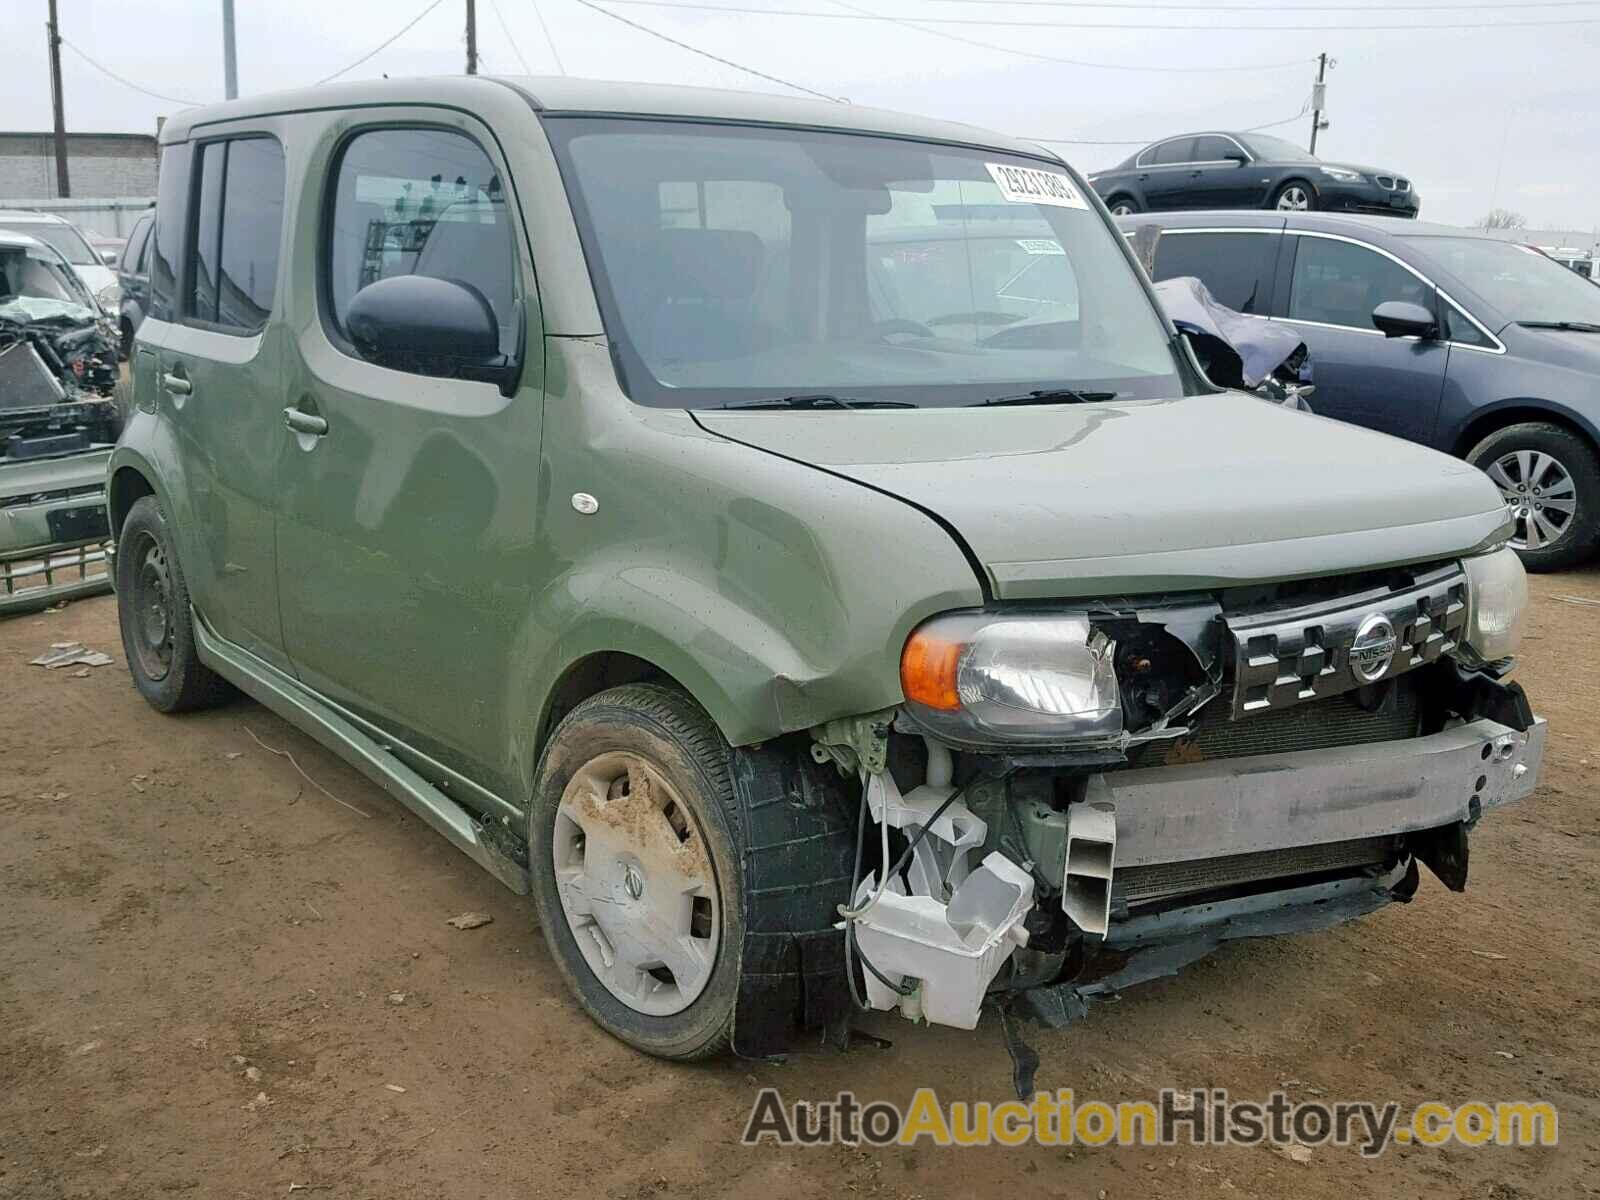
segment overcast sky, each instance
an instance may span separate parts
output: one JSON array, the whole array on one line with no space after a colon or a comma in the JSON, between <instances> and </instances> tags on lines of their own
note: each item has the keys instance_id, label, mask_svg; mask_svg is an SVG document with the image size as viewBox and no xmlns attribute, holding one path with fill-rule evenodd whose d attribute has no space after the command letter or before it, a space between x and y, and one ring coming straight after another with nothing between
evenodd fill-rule
<instances>
[{"instance_id":1,"label":"overcast sky","mask_svg":"<svg viewBox=\"0 0 1600 1200\"><path fill-rule=\"evenodd\" d=\"M1318 153L1324 158L1391 168L1415 179L1428 219L1470 224L1494 204L1522 212L1535 227L1593 230L1600 216L1600 0L1449 4L1447 0L1296 0L1267 7L1262 0L1109 0L1101 7L1044 0L701 0L747 8L948 19L985 18L999 24L930 26L937 34L875 21L615 5L610 11L721 56L851 102L965 120L1026 136L1142 141L1199 128L1239 129L1292 117L1307 103L1318 51L1338 59L1328 81L1330 128L1322 133ZM151 91L201 102L222 98L220 0L59 0L62 36L106 68ZM304 85L345 67L416 17L428 0L236 0L240 90L246 94ZM783 91L779 87L664 43L570 0L539 0L562 64L573 75ZM45 38L46 0L11 0L0 6L0 36L14 53L3 74L4 124L11 129L49 129L50 110ZM69 130L153 131L157 116L183 107L118 84L64 47L66 113ZM411 30L343 78L450 73L462 70L464 0L444 0ZM532 0L477 0L485 73L523 74L517 50L534 74L558 71ZM1172 68L1293 64L1279 69L1199 73L1110 70L1039 61L958 42L958 38L1086 62ZM1138 146L1058 146L1085 171L1112 165ZM1045 28L1005 21L1139 25L1140 29ZM1271 130L1304 145L1310 116ZM1319 26L1318 31L1257 32L1254 26ZM1494 29L1440 29L1462 23L1495 23Z\"/></svg>"}]
</instances>

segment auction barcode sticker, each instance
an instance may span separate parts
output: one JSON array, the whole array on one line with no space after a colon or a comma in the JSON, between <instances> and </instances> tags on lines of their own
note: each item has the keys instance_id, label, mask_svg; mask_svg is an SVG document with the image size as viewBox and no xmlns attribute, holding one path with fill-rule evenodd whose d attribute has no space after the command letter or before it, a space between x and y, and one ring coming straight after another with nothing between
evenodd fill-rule
<instances>
[{"instance_id":1,"label":"auction barcode sticker","mask_svg":"<svg viewBox=\"0 0 1600 1200\"><path fill-rule=\"evenodd\" d=\"M1062 173L1035 168L987 162L985 166L1006 200L1013 203L1041 204L1087 210L1087 204L1069 177Z\"/></svg>"}]
</instances>

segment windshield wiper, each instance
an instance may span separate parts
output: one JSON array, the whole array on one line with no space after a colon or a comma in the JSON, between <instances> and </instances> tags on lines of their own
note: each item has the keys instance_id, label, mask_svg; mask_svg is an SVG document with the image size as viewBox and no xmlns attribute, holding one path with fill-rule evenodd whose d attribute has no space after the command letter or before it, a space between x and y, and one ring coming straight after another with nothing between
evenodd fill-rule
<instances>
[{"instance_id":1,"label":"windshield wiper","mask_svg":"<svg viewBox=\"0 0 1600 1200\"><path fill-rule=\"evenodd\" d=\"M1119 393L1112 391L1082 391L1066 388L1032 390L1024 394L991 398L976 402L972 406L1014 406L1062 403L1090 403L1114 400Z\"/></svg>"},{"instance_id":2,"label":"windshield wiper","mask_svg":"<svg viewBox=\"0 0 1600 1200\"><path fill-rule=\"evenodd\" d=\"M1518 321L1517 324L1523 327L1537 329L1548 329L1564 331L1592 333L1600 333L1600 324L1581 321Z\"/></svg>"},{"instance_id":3,"label":"windshield wiper","mask_svg":"<svg viewBox=\"0 0 1600 1200\"><path fill-rule=\"evenodd\" d=\"M818 393L730 402L719 406L726 410L813 410L827 408L850 409L881 408L917 408L914 403L902 401L860 399L823 393Z\"/></svg>"}]
</instances>

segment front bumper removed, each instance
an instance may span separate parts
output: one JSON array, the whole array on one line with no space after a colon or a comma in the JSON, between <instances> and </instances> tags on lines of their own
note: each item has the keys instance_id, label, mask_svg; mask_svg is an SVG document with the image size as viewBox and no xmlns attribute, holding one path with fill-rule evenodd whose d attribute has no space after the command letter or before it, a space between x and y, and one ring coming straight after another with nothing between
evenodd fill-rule
<instances>
[{"instance_id":1,"label":"front bumper removed","mask_svg":"<svg viewBox=\"0 0 1600 1200\"><path fill-rule=\"evenodd\" d=\"M1484 715L1417 738L1095 774L1088 778L1083 799L1055 815L1059 828L1035 824L1024 833L1031 870L1006 892L990 876L1016 865L991 852L978 863L985 823L958 799L931 828L920 895L878 907L860 919L859 941L878 969L914 991L910 997L869 978L870 1004L971 1028L1013 944L1031 954L1026 911L1032 904L1060 906L1080 933L1082 957L1069 982L1022 991L1021 1005L1051 1023L1071 1019L1089 998L1177 971L1226 940L1324 929L1412 895L1422 861L1454 891L1465 887L1468 832L1486 812L1527 795L1536 787L1548 730L1544 719L1528 716L1523 730ZM900 797L886 775L868 783L873 815L908 832L952 791L924 786ZM975 885L980 879L998 899L974 921ZM1059 894L1033 896L1031 878L1059 885ZM971 875L960 864L970 847L974 851Z\"/></svg>"}]
</instances>

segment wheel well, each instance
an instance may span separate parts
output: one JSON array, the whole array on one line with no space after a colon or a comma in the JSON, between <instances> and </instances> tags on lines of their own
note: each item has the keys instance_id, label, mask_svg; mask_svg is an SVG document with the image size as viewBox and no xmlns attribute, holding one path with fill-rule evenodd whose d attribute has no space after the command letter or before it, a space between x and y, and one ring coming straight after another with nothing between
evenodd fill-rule
<instances>
[{"instance_id":1,"label":"wheel well","mask_svg":"<svg viewBox=\"0 0 1600 1200\"><path fill-rule=\"evenodd\" d=\"M1552 425L1570 432L1594 448L1594 437L1576 422L1561 414L1537 407L1507 407L1493 410L1475 418L1462 432L1452 449L1455 456L1464 458L1478 442L1495 431L1510 425L1527 422L1536 422Z\"/></svg>"},{"instance_id":2,"label":"wheel well","mask_svg":"<svg viewBox=\"0 0 1600 1200\"><path fill-rule=\"evenodd\" d=\"M143 496L154 494L154 488L144 476L132 467L123 467L116 471L110 482L108 490L108 510L109 524L113 538L117 536L132 506Z\"/></svg>"},{"instance_id":3,"label":"wheel well","mask_svg":"<svg viewBox=\"0 0 1600 1200\"><path fill-rule=\"evenodd\" d=\"M668 674L646 660L623 652L599 652L588 656L571 665L552 690L539 731L537 750L541 752L551 732L564 716L584 700L607 689L629 683L652 681L679 686Z\"/></svg>"}]
</instances>

